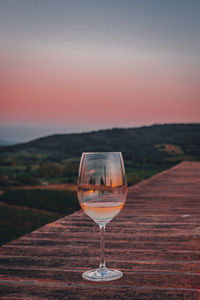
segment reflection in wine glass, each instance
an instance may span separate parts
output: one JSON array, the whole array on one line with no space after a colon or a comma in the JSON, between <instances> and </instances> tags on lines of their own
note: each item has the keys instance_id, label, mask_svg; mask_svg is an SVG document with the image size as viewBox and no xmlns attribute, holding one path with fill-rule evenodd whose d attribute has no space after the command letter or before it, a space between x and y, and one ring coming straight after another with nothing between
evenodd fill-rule
<instances>
[{"instance_id":1,"label":"reflection in wine glass","mask_svg":"<svg viewBox=\"0 0 200 300\"><path fill-rule=\"evenodd\" d=\"M101 236L101 245L100 264L99 269L85 272L82 276L86 279L93 281L107 281L119 278L123 275L121 271L108 269L106 268L104 254L104 238L105 226L118 214L125 204L127 187L126 178L122 154L118 152L100 152L98 153L83 153L81 159L78 178L78 198L81 206L85 213L99 225Z\"/></svg>"}]
</instances>

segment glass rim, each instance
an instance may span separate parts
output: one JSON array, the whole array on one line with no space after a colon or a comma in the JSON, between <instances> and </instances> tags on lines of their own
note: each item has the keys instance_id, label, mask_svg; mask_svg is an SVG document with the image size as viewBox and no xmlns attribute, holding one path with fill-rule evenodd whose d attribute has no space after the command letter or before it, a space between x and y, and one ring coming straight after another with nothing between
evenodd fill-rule
<instances>
[{"instance_id":1,"label":"glass rim","mask_svg":"<svg viewBox=\"0 0 200 300\"><path fill-rule=\"evenodd\" d=\"M114 154L118 153L121 154L123 153L119 151L115 152L111 151L112 152L82 152L82 154L109 154L116 153Z\"/></svg>"}]
</instances>

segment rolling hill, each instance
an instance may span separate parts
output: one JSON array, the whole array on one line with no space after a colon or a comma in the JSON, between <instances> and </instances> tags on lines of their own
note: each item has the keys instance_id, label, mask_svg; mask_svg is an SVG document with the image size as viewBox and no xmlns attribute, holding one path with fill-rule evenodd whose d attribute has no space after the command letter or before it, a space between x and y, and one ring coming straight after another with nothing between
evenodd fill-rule
<instances>
[{"instance_id":1,"label":"rolling hill","mask_svg":"<svg viewBox=\"0 0 200 300\"><path fill-rule=\"evenodd\" d=\"M125 129L119 128L110 129L77 134L57 134L33 140L29 142L11 146L0 147L0 154L25 151L31 154L37 153L46 154L53 159L59 158L61 159L80 156L82 152L99 151L121 151L125 159L141 163L146 162L159 163L164 160L170 160L172 156L174 156L181 160L189 159L200 160L200 124L169 124L165 125L159 125L147 126L136 128L129 128ZM170 152L164 149L169 149L170 147L165 145L173 145L178 146L180 151L176 152L176 148Z\"/></svg>"}]
</instances>

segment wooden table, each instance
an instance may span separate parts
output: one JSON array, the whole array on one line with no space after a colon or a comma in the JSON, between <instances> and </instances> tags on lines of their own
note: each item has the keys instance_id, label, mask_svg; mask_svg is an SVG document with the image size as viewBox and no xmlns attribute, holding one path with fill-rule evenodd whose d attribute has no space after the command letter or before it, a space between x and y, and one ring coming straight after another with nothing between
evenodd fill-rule
<instances>
[{"instance_id":1,"label":"wooden table","mask_svg":"<svg viewBox=\"0 0 200 300\"><path fill-rule=\"evenodd\" d=\"M184 162L176 166L136 185L129 188L127 204L122 212L107 226L106 237L106 253L107 267L118 268L123 271L124 275L121 279L105 283L88 282L80 277L83 271L97 266L99 261L99 231L97 225L87 217L84 213L80 211L41 228L1 247L0 252L0 295L1 299L153 299L182 299L195 300L200 299L200 162Z\"/></svg>"}]
</instances>

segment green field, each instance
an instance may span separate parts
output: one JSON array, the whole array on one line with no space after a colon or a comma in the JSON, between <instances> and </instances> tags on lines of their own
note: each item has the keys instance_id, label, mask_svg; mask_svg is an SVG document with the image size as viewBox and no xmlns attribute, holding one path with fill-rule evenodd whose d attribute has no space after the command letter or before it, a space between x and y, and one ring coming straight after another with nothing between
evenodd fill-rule
<instances>
[{"instance_id":1,"label":"green field","mask_svg":"<svg viewBox=\"0 0 200 300\"><path fill-rule=\"evenodd\" d=\"M80 209L77 198L76 192L69 191L47 190L22 190L9 190L5 192L0 196L0 201L5 205L0 205L0 244L7 242L46 224L66 215L73 213L76 210Z\"/></svg>"},{"instance_id":2,"label":"green field","mask_svg":"<svg viewBox=\"0 0 200 300\"><path fill-rule=\"evenodd\" d=\"M165 169L163 168L153 168L149 169L139 168L133 168L132 170L128 170L127 173L127 182L128 186L134 185L135 184L140 181L144 179L147 179L156 174L159 173Z\"/></svg>"},{"instance_id":3,"label":"green field","mask_svg":"<svg viewBox=\"0 0 200 300\"><path fill-rule=\"evenodd\" d=\"M23 207L15 208L17 207L12 207L0 206L0 244L3 244L19 237L38 228L59 218L60 216L56 214L53 215L39 212L35 212L30 209L24 209Z\"/></svg>"}]
</instances>

